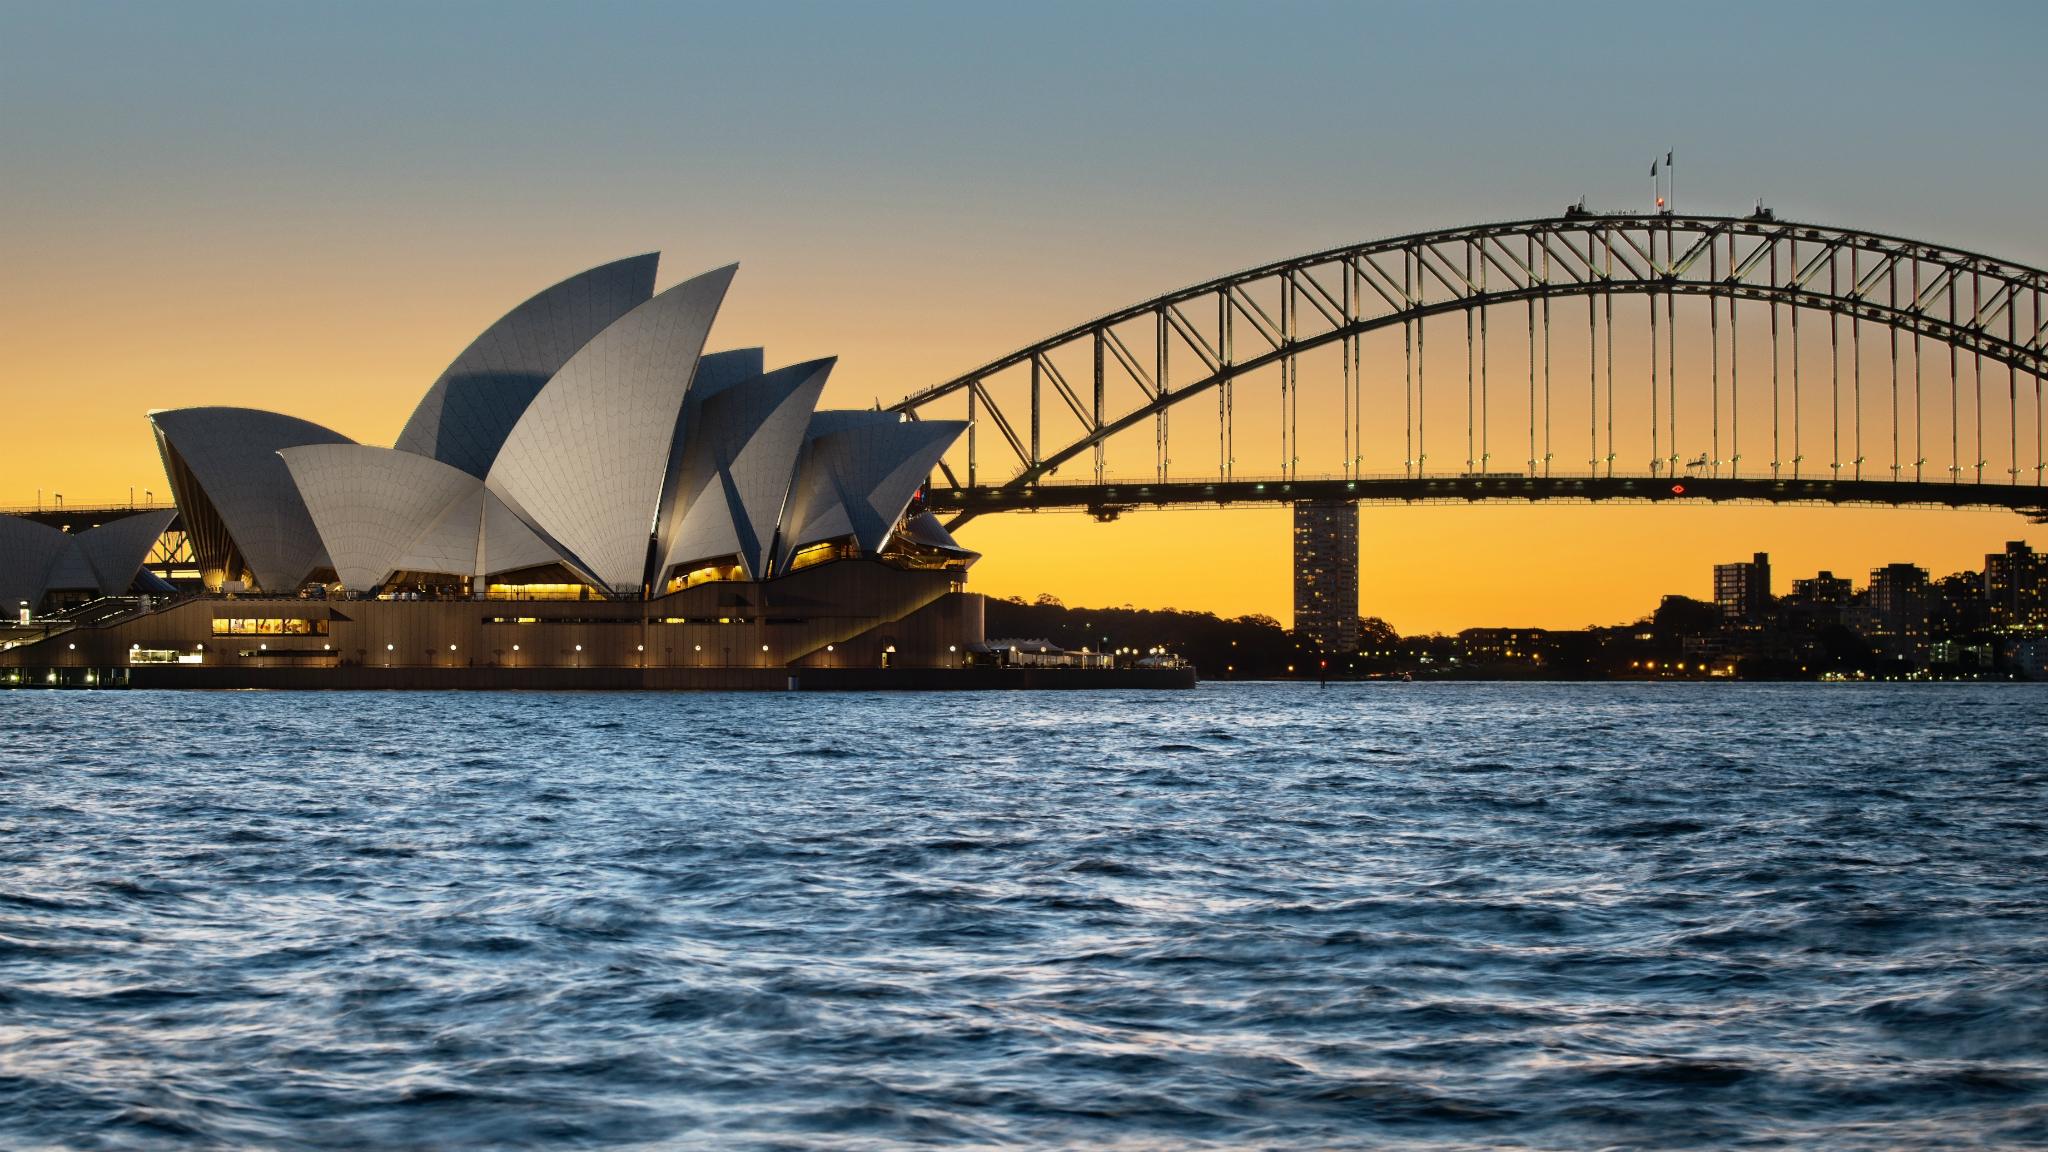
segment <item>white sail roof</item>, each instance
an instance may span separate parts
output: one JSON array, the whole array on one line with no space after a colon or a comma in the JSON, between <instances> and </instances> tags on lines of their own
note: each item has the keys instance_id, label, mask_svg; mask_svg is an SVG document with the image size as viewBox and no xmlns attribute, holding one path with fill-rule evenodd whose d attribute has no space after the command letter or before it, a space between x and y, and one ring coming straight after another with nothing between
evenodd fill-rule
<instances>
[{"instance_id":1,"label":"white sail roof","mask_svg":"<svg viewBox=\"0 0 2048 1152\"><path fill-rule=\"evenodd\" d=\"M864 551L879 552L918 488L967 424L961 421L900 422L895 413L857 413L831 411L817 413L778 530L776 570L784 568L798 547L850 535Z\"/></svg>"},{"instance_id":2,"label":"white sail roof","mask_svg":"<svg viewBox=\"0 0 2048 1152\"><path fill-rule=\"evenodd\" d=\"M572 356L601 331L652 296L659 254L646 254L603 265L563 281L531 297L485 330L450 364L417 405L394 445L401 450L432 457L478 477L486 476L505 439L535 396Z\"/></svg>"},{"instance_id":3,"label":"white sail roof","mask_svg":"<svg viewBox=\"0 0 2048 1152\"><path fill-rule=\"evenodd\" d=\"M276 455L281 449L313 444L350 444L350 438L310 422L271 412L235 407L204 407L151 413L176 497L190 529L210 514L215 514L262 590L284 594L294 591L314 569L328 564L318 533L282 460Z\"/></svg>"},{"instance_id":4,"label":"white sail roof","mask_svg":"<svg viewBox=\"0 0 2048 1152\"><path fill-rule=\"evenodd\" d=\"M693 370L736 266L724 267L676 285L626 314L579 349L534 399L509 434L487 476L490 488L590 579L616 592L636 593L642 584L674 433Z\"/></svg>"},{"instance_id":5,"label":"white sail roof","mask_svg":"<svg viewBox=\"0 0 2048 1152\"><path fill-rule=\"evenodd\" d=\"M107 521L73 537L78 550L94 575L99 593L108 596L123 595L130 589L154 545L177 516L175 510L164 509L137 513Z\"/></svg>"},{"instance_id":6,"label":"white sail roof","mask_svg":"<svg viewBox=\"0 0 2048 1152\"><path fill-rule=\"evenodd\" d=\"M33 610L39 606L49 587L48 580L59 559L73 548L71 537L58 529L18 516L0 515L0 606L11 619L23 601Z\"/></svg>"},{"instance_id":7,"label":"white sail roof","mask_svg":"<svg viewBox=\"0 0 2048 1152\"><path fill-rule=\"evenodd\" d=\"M679 472L677 497L684 514L664 554L663 570L680 563L737 554L749 575L758 578L766 574L774 532L788 494L813 411L835 361L829 358L788 367L725 386L700 399Z\"/></svg>"},{"instance_id":8,"label":"white sail roof","mask_svg":"<svg viewBox=\"0 0 2048 1152\"><path fill-rule=\"evenodd\" d=\"M0 514L0 607L11 618L24 600L34 610L51 590L92 591L104 596L122 595L130 589L152 546L177 513L170 510L135 512L74 535L24 517Z\"/></svg>"},{"instance_id":9,"label":"white sail roof","mask_svg":"<svg viewBox=\"0 0 2048 1152\"><path fill-rule=\"evenodd\" d=\"M668 555L685 511L683 470L691 430L696 426L696 412L705 398L714 395L740 381L758 377L765 372L765 351L759 347L727 350L703 355L698 361L680 414L673 429L661 499L655 522L656 528L653 555L656 561ZM662 575L658 572L650 575L657 579Z\"/></svg>"},{"instance_id":10,"label":"white sail roof","mask_svg":"<svg viewBox=\"0 0 2048 1152\"><path fill-rule=\"evenodd\" d=\"M400 570L475 575L554 562L558 556L486 491L483 480L437 460L398 450L359 445L321 445L287 449L280 454L305 500L343 586L354 591L375 590Z\"/></svg>"}]
</instances>

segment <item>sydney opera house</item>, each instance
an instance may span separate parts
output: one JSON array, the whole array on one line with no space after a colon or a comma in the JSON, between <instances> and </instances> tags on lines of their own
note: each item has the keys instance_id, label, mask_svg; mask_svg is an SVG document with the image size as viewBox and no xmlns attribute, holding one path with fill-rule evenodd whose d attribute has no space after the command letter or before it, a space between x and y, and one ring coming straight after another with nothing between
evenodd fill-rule
<instances>
[{"instance_id":1,"label":"sydney opera house","mask_svg":"<svg viewBox=\"0 0 2048 1152\"><path fill-rule=\"evenodd\" d=\"M656 293L655 254L597 267L533 295L476 338L431 385L390 447L367 445L292 415L241 408L190 408L149 415L200 588L175 597L150 587L142 557L172 513L141 514L74 535L15 518L0 527L0 593L27 611L58 589L160 594L119 615L0 651L0 682L11 667L137 683L227 686L922 686L982 662L982 600L963 585L975 556L917 504L922 484L966 424L907 420L892 412L819 409L831 359L770 368L761 348L705 351L735 266L709 271Z\"/></svg>"}]
</instances>

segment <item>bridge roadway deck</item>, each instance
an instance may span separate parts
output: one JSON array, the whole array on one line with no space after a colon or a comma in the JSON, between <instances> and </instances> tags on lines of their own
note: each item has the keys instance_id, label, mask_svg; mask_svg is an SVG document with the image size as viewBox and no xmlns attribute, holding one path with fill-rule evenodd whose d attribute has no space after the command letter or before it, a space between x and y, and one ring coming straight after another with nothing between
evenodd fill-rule
<instances>
[{"instance_id":1,"label":"bridge roadway deck","mask_svg":"<svg viewBox=\"0 0 2048 1152\"><path fill-rule=\"evenodd\" d=\"M1556 474L1548 477L1492 472L1484 475L1368 476L1353 478L1260 477L1166 481L1056 482L1022 486L929 487L925 505L935 513L954 516L956 523L987 513L1044 510L1084 510L1104 519L1141 507L1292 503L1296 501L1347 499L1378 503L1510 502L1514 501L1788 503L1906 507L2003 509L2021 513L2036 523L2048 523L2048 488L2040 485L1875 479L1790 478ZM11 513L75 531L166 504L59 509L14 509Z\"/></svg>"},{"instance_id":2,"label":"bridge roadway deck","mask_svg":"<svg viewBox=\"0 0 2048 1152\"><path fill-rule=\"evenodd\" d=\"M1084 510L1104 520L1141 507L1290 503L1305 500L1353 500L1382 503L1510 502L1517 501L1771 503L2003 509L2019 512L2037 523L2048 523L2048 486L1930 481L1813 478L1530 475L1497 473L1484 475L1382 476L1354 478L1270 478L1052 483L1027 486L931 487L925 494L928 508L959 523L978 515L1029 510Z\"/></svg>"}]
</instances>

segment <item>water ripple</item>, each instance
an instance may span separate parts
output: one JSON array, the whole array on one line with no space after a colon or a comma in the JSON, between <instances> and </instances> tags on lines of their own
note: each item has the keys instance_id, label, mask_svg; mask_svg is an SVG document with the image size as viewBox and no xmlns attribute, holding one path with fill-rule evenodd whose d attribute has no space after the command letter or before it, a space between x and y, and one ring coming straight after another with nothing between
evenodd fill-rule
<instances>
[{"instance_id":1,"label":"water ripple","mask_svg":"<svg viewBox=\"0 0 2048 1152\"><path fill-rule=\"evenodd\" d=\"M2047 691L2039 686L1464 685L1208 686L1190 695L8 694L0 714L0 1146L31 1148L876 1148L905 1146L1166 1148L2021 1147L2048 1145Z\"/></svg>"}]
</instances>

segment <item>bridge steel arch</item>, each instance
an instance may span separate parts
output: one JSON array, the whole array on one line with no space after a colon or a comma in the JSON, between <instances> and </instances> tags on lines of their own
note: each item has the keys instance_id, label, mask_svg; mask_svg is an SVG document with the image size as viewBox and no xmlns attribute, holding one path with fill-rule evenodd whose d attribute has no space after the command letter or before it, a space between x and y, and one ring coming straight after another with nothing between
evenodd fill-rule
<instances>
[{"instance_id":1,"label":"bridge steel arch","mask_svg":"<svg viewBox=\"0 0 2048 1152\"><path fill-rule=\"evenodd\" d=\"M1803 469L1796 419L1786 496L1756 482L1788 480L1782 445L1775 442L1767 471L1742 465L1739 420L1730 420L1733 453L1723 454L1719 365L1721 301L1734 339L1737 301L1771 306L1775 402L1779 305L1791 310L1795 413L1798 402L1798 315L1826 313L1839 390L1840 319L1849 321L1860 387L1865 322L1890 330L1893 397L1897 396L1900 335L1935 341L1949 350L1952 399L1961 379L1956 357L1969 355L1976 370L1976 450L1966 466L1953 405L1947 487L1970 487L1938 501L2041 510L2044 473L2042 379L2048 372L2048 272L1986 255L1872 232L1777 220L1766 211L1745 218L1667 214L1596 214L1574 209L1562 216L1419 233L1320 251L1208 281L1090 320L894 404L913 420L963 401L971 420L964 469L941 465L953 498L936 502L966 516L1005 507L1041 506L1053 471L1092 452L1096 488L1105 487L1103 446L1112 436L1154 421L1157 480L1165 489L1199 491L1204 486L1170 483L1167 414L1176 406L1214 393L1220 425L1216 482L1237 489L1231 427L1235 380L1278 365L1285 483L1300 480L1296 454L1297 358L1320 347L1342 347L1346 490L1388 479L1390 499L1426 478L1500 478L1470 448L1470 314L1526 301L1531 329L1530 449L1526 477L1552 479L1548 379L1540 451L1535 430L1535 309L1545 308L1546 378L1550 300L1586 297L1589 340L1598 342L1598 299L1606 301L1608 423L1604 456L1599 452L1598 367L1589 344L1593 411L1582 404L1594 453L1581 476L1591 480L1680 479L1678 364L1675 343L1657 344L1657 298L1675 332L1677 298L1705 297L1714 327L1713 446L1699 480L1703 497L1813 499L1812 481L1841 481L1837 501L1926 502L1925 445L1903 460L1895 398L1889 479L1916 490L1886 496L1865 473L1859 392L1854 461L1842 460L1839 392L1836 400L1835 451L1825 473ZM1419 372L1425 319L1467 314L1468 448L1463 472L1431 472ZM1398 476L1368 477L1363 468L1362 335L1399 326L1408 356L1409 451ZM1612 419L1614 296L1650 296L1650 464L1644 473L1616 472ZM1982 362L2006 366L2009 466L2005 483L1984 483ZM1078 437L1047 449L1040 433L1050 404L1063 406L1082 430ZM2034 462L2021 467L2020 378L2031 378ZM1005 408L989 384L994 376L1029 373L1028 401ZM985 483L984 425L1013 472L994 484ZM1061 355L1093 366L1080 391L1053 363ZM1136 387L1136 403L1111 407L1109 386ZM1656 374L1660 353L1669 366L1661 415ZM1190 378L1175 379L1175 362L1193 364ZM1569 496L1570 485L1530 488Z\"/></svg>"}]
</instances>

